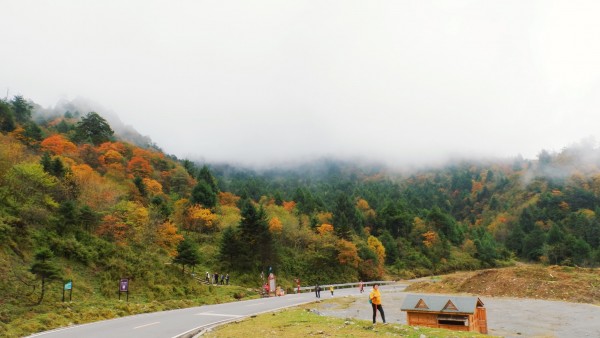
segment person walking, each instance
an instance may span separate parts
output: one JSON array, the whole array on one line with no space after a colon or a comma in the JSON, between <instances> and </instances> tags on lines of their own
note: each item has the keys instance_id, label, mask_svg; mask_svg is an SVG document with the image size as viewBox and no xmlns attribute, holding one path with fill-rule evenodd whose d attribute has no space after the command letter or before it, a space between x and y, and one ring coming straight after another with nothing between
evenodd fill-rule
<instances>
[{"instance_id":1,"label":"person walking","mask_svg":"<svg viewBox=\"0 0 600 338\"><path fill-rule=\"evenodd\" d=\"M229 274L226 274L225 281L226 281L226 285L229 285L229 277L230 279Z\"/></svg>"},{"instance_id":2,"label":"person walking","mask_svg":"<svg viewBox=\"0 0 600 338\"><path fill-rule=\"evenodd\" d=\"M320 298L320 287L318 283L317 283L315 287L315 292L316 298Z\"/></svg>"},{"instance_id":3,"label":"person walking","mask_svg":"<svg viewBox=\"0 0 600 338\"><path fill-rule=\"evenodd\" d=\"M334 295L334 287L331 285L330 284L330 288L329 288L331 293L331 297L335 296Z\"/></svg>"},{"instance_id":4,"label":"person walking","mask_svg":"<svg viewBox=\"0 0 600 338\"><path fill-rule=\"evenodd\" d=\"M376 323L376 313L378 309L380 313L384 324L385 325L386 323L385 316L383 308L381 302L381 295L380 293L378 284L375 284L369 296L369 299L372 306L373 314L372 319L373 317L373 325L377 324Z\"/></svg>"},{"instance_id":5,"label":"person walking","mask_svg":"<svg viewBox=\"0 0 600 338\"><path fill-rule=\"evenodd\" d=\"M363 293L364 291L364 284L362 280L360 280L359 285L359 289L360 293Z\"/></svg>"}]
</instances>

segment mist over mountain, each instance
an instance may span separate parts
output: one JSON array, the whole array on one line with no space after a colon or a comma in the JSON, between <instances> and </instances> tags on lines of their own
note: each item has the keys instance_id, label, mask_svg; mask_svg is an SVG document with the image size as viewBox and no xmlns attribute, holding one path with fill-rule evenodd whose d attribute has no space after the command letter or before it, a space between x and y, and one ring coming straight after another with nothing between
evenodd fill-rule
<instances>
[{"instance_id":1,"label":"mist over mountain","mask_svg":"<svg viewBox=\"0 0 600 338\"><path fill-rule=\"evenodd\" d=\"M75 117L80 117L90 112L96 112L107 120L118 137L123 140L134 144L141 147L156 147L149 136L140 134L133 126L124 124L118 114L105 107L100 104L84 98L80 97L71 100L61 99L53 106L46 108L34 103L33 115L34 119L40 120L49 120L62 117L66 114L71 114Z\"/></svg>"}]
</instances>

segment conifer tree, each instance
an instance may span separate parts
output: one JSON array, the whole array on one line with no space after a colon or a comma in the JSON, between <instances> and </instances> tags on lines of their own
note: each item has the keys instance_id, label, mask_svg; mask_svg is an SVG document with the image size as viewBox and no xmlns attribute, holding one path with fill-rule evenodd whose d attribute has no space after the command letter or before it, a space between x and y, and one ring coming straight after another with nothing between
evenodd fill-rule
<instances>
[{"instance_id":1,"label":"conifer tree","mask_svg":"<svg viewBox=\"0 0 600 338\"><path fill-rule=\"evenodd\" d=\"M95 145L98 145L111 139L114 133L107 121L95 112L90 112L78 122L75 128L75 140L79 142L89 142Z\"/></svg>"},{"instance_id":2,"label":"conifer tree","mask_svg":"<svg viewBox=\"0 0 600 338\"><path fill-rule=\"evenodd\" d=\"M61 273L58 267L52 260L54 256L52 252L48 248L44 248L36 252L34 261L30 268L31 273L32 273L41 279L41 292L40 297L37 304L39 305L43 300L45 293L45 289L48 282L61 279Z\"/></svg>"},{"instance_id":3,"label":"conifer tree","mask_svg":"<svg viewBox=\"0 0 600 338\"><path fill-rule=\"evenodd\" d=\"M185 274L185 265L192 267L200 263L200 255L198 250L197 245L190 240L186 238L178 244L177 249L177 253L174 259L173 258L173 263L182 265L182 274Z\"/></svg>"}]
</instances>

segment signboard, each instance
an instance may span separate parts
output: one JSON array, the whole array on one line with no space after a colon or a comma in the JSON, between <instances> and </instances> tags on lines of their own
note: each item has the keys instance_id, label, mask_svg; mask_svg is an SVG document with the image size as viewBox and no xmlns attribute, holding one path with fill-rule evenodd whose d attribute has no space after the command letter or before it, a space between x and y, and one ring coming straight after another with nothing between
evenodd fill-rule
<instances>
[{"instance_id":1,"label":"signboard","mask_svg":"<svg viewBox=\"0 0 600 338\"><path fill-rule=\"evenodd\" d=\"M128 279L121 279L120 282L120 287L119 291L122 292L128 292Z\"/></svg>"},{"instance_id":2,"label":"signboard","mask_svg":"<svg viewBox=\"0 0 600 338\"><path fill-rule=\"evenodd\" d=\"M119 283L119 299L120 301L121 293L124 292L127 294L127 302L128 300L129 292L128 288L129 284L129 279L123 278L125 279L121 279Z\"/></svg>"},{"instance_id":3,"label":"signboard","mask_svg":"<svg viewBox=\"0 0 600 338\"><path fill-rule=\"evenodd\" d=\"M65 291L69 291L69 301L73 300L72 299L72 291L73 285L72 280L68 280L64 285L62 295L62 300L64 303L65 299Z\"/></svg>"}]
</instances>

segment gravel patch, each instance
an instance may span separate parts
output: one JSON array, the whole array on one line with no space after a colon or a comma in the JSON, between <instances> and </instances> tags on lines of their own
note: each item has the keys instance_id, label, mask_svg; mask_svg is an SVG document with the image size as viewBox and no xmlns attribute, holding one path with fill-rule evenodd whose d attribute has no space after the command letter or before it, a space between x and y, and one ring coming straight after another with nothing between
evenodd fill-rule
<instances>
[{"instance_id":1,"label":"gravel patch","mask_svg":"<svg viewBox=\"0 0 600 338\"><path fill-rule=\"evenodd\" d=\"M600 337L600 307L596 305L543 300L488 297L480 297L486 308L488 319L488 334L497 336L510 337L592 337L596 338ZM318 309L322 315L343 318L355 318L367 320L371 320L372 316L371 306L368 302L368 293L370 289L360 296L345 296L354 298L354 301L344 308L337 306L323 306ZM399 310L407 293L403 291L407 285L398 284L394 286L381 286L382 301L387 321L391 323L406 324L406 313ZM381 320L378 313L378 322Z\"/></svg>"}]
</instances>

